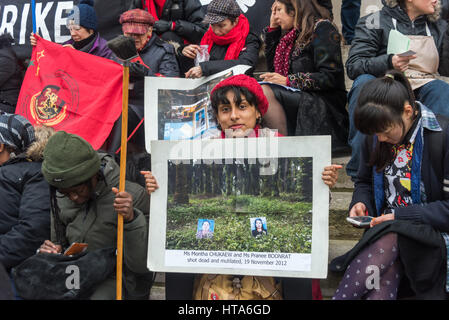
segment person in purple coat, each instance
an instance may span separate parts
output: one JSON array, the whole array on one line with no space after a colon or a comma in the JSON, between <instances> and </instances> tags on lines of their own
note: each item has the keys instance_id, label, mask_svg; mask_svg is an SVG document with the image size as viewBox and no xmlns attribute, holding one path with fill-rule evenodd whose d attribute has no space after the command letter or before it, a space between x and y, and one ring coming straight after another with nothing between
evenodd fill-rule
<instances>
[{"instance_id":1,"label":"person in purple coat","mask_svg":"<svg viewBox=\"0 0 449 320\"><path fill-rule=\"evenodd\" d=\"M74 9L74 19L67 20L67 27L70 31L71 39L63 43L63 46L68 46L80 51L84 52L105 58L112 59L114 55L107 45L107 41L101 37L97 30L97 17L93 6L95 1L91 0L81 0L79 5L77 6L78 10ZM30 41L32 46L36 45L36 41L33 32L30 37ZM79 15L75 14L77 10Z\"/></svg>"}]
</instances>

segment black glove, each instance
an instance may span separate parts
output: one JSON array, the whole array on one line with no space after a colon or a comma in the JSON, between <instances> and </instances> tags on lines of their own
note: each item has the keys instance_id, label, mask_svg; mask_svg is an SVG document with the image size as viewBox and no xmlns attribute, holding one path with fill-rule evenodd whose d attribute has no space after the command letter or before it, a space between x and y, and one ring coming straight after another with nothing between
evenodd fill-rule
<instances>
[{"instance_id":1,"label":"black glove","mask_svg":"<svg viewBox=\"0 0 449 320\"><path fill-rule=\"evenodd\" d=\"M163 20L159 20L157 21L156 21L153 27L155 32L159 35L166 32L171 30L172 26L172 22L170 21Z\"/></svg>"}]
</instances>

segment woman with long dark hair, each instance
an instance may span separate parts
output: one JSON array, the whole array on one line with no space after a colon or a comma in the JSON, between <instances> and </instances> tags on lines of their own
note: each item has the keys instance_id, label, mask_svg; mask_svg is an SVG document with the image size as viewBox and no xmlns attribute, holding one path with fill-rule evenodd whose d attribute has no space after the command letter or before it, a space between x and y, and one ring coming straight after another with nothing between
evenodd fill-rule
<instances>
[{"instance_id":1,"label":"woman with long dark hair","mask_svg":"<svg viewBox=\"0 0 449 320\"><path fill-rule=\"evenodd\" d=\"M283 135L332 135L332 143L333 151L346 147L348 123L348 116L345 108L346 102L346 95L343 66L340 46L341 36L332 22L331 13L317 0L276 0L273 5L269 28L264 29L265 51L269 73L262 74L260 78L269 83L262 86L269 103L269 109L264 118L268 127L278 129Z\"/></svg>"},{"instance_id":2,"label":"woman with long dark hair","mask_svg":"<svg viewBox=\"0 0 449 320\"><path fill-rule=\"evenodd\" d=\"M363 87L354 114L355 127L366 136L362 149L360 165L355 184L355 189L349 213L350 217L369 215L375 217L367 231L357 245L347 254L332 261L331 270L346 271L333 299L397 299L398 289L408 282L410 291L400 290L401 296L413 295L417 298L444 299L448 297L445 291L447 267L446 251L449 246L449 203L449 140L448 119L442 116L437 116L423 104L415 100L411 85L400 71L389 71L386 76L372 80Z\"/></svg>"}]
</instances>

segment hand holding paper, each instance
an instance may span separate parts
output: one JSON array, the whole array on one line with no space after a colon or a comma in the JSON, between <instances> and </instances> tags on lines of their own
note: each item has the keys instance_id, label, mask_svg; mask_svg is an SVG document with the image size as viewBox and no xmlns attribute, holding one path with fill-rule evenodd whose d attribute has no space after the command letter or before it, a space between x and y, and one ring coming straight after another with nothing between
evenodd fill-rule
<instances>
[{"instance_id":1,"label":"hand holding paper","mask_svg":"<svg viewBox=\"0 0 449 320\"><path fill-rule=\"evenodd\" d=\"M394 69L398 70L402 72L408 69L409 61L416 58L416 52L409 50L410 44L410 38L409 38L396 30L390 30L387 50L387 54L394 54L392 62Z\"/></svg>"}]
</instances>

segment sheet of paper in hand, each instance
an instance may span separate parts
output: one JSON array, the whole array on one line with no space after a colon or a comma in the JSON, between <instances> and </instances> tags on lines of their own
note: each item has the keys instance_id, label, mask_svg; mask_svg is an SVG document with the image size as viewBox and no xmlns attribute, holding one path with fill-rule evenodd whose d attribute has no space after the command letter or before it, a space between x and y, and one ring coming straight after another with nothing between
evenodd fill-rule
<instances>
[{"instance_id":1,"label":"sheet of paper in hand","mask_svg":"<svg viewBox=\"0 0 449 320\"><path fill-rule=\"evenodd\" d=\"M387 54L401 54L405 53L409 50L410 44L410 38L409 38L398 31L394 29L390 31L387 49Z\"/></svg>"}]
</instances>

